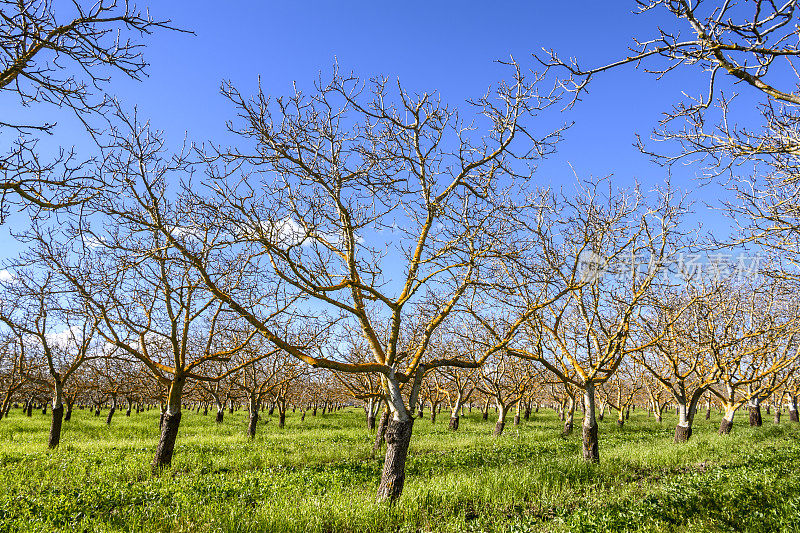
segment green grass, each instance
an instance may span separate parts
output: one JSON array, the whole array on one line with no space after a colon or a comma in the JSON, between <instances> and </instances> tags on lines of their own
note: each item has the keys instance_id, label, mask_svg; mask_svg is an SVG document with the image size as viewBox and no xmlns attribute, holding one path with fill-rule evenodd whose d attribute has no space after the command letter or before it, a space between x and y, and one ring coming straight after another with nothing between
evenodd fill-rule
<instances>
[{"instance_id":1,"label":"green grass","mask_svg":"<svg viewBox=\"0 0 800 533\"><path fill-rule=\"evenodd\" d=\"M127 417L118 412L110 428L91 412L77 410L65 425L60 449L49 453L45 448L49 417L37 412L29 419L18 409L0 423L0 531L268 531L436 531L485 531L500 532L557 531L800 531L800 426L785 422L776 427L767 415L763 428L747 428L746 419L739 414L731 436L716 436L719 415L699 421L689 444L672 444L674 417L666 416L662 425L637 410L621 431L611 418L600 424L600 465L585 465L580 458L580 426L567 440L559 437L560 422L552 411L540 412L517 428L509 424L502 438L492 438L493 421L482 422L477 411L463 420L457 433L447 431L445 412L433 426L427 419L416 420L404 494L394 507L374 500L382 458L368 458L374 436L365 429L361 410L352 409L317 417L289 413L285 430L277 428L277 417L260 425L254 442L245 437L245 413L225 414L225 423L217 427L211 414L184 413L172 468L153 478L149 466L157 439L158 411Z\"/></svg>"}]
</instances>

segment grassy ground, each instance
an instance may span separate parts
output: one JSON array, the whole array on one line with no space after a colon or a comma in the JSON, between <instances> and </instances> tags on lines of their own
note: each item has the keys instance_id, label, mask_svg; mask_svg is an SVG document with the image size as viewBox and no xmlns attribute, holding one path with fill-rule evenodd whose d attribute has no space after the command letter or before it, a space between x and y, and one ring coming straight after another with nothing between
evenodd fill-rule
<instances>
[{"instance_id":1,"label":"grassy ground","mask_svg":"<svg viewBox=\"0 0 800 533\"><path fill-rule=\"evenodd\" d=\"M501 439L490 436L494 421L482 422L477 411L463 420L457 433L447 431L445 412L434 426L426 419L415 422L405 492L394 507L373 501L382 459L368 457L373 438L364 427L362 411L353 409L315 417L289 413L286 430L277 429L276 418L259 426L255 441L245 438L245 413L227 414L223 426L215 426L212 415L184 413L172 468L156 478L148 470L157 437L158 411L127 417L117 414L110 428L88 411L74 411L73 420L65 424L60 450L49 452L44 449L50 417L37 412L28 419L18 409L0 423L0 531L307 531L484 531L518 533L530 531L800 531L800 426L785 422L776 427L766 414L763 428L748 428L746 418L739 413L731 436L716 436L719 414L700 421L689 444L672 444L674 418L667 416L661 425L637 410L623 429L617 429L613 419L600 423L601 465L585 465L580 458L580 425L569 439L559 437L560 422L552 411L540 412L518 428L509 424Z\"/></svg>"}]
</instances>

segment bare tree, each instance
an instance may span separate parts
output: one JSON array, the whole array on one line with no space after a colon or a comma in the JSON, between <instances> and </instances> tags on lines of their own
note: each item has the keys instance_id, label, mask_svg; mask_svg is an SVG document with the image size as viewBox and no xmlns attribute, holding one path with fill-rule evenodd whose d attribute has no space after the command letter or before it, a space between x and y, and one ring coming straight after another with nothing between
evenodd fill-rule
<instances>
[{"instance_id":1,"label":"bare tree","mask_svg":"<svg viewBox=\"0 0 800 533\"><path fill-rule=\"evenodd\" d=\"M512 355L537 361L564 382L571 384L584 392L584 458L588 461L599 461L595 407L595 389L615 373L627 355L643 349L658 338L635 338L632 333L640 321L645 320L649 295L654 287L671 284L665 270L685 244L680 223L686 209L681 198L668 188L655 191L651 206L638 189L603 192L604 179L583 183L574 197L563 195L543 195L539 213L528 237L529 246L518 244L536 252L525 264L508 263L505 269L506 287L502 300L482 303L484 309L503 309L492 314L473 312L498 347L505 347Z\"/></svg>"},{"instance_id":2,"label":"bare tree","mask_svg":"<svg viewBox=\"0 0 800 533\"><path fill-rule=\"evenodd\" d=\"M466 119L431 93L413 94L381 77L365 84L354 76L335 73L307 94L301 91L273 100L260 92L250 100L228 85L225 90L242 120L230 128L242 138L238 149L207 150L209 178L207 191L190 191L183 215L169 221L149 215L140 218L142 226L157 232L195 268L212 294L257 329L266 340L311 366L349 373L379 374L392 418L385 434L388 447L378 496L392 501L401 495L405 477L405 463L413 425L408 404L415 404L423 375L431 368L447 366L478 367L489 354L461 355L445 359L431 358L427 346L462 298L478 284L484 263L509 248L506 212L515 208L515 179L527 162L550 152L560 136L560 128L537 136L529 117L556 101L551 95L540 93L512 66L513 78L470 105L475 114ZM219 266L233 263L263 279L281 281L289 292L313 302L318 312L310 313L298 304L282 314L301 313L317 330L335 323L331 336L356 331L365 338L373 361L354 365L324 352L301 349L274 329L266 309L241 298L234 289L220 282ZM212 255L201 254L191 238L173 231L174 226L217 232ZM140 204L141 211L152 214L153 205L148 199ZM414 331L414 347L403 339Z\"/></svg>"},{"instance_id":3,"label":"bare tree","mask_svg":"<svg viewBox=\"0 0 800 533\"><path fill-rule=\"evenodd\" d=\"M49 388L52 396L51 424L48 443L50 449L59 445L64 411L64 385L70 378L89 358L104 355L94 341L98 320L93 319L80 302L76 305L73 293L57 283L54 275L50 272L36 273L30 269L20 270L14 280L3 287L3 301L0 307L0 320L15 332L22 348L28 352L28 357L38 357L42 362L43 372L34 378Z\"/></svg>"}]
</instances>

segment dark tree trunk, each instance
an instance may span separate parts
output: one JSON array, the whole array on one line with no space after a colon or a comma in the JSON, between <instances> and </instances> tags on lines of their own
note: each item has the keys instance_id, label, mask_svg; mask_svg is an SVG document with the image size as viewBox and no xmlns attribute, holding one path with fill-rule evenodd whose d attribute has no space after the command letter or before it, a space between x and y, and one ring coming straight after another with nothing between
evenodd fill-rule
<instances>
[{"instance_id":1,"label":"dark tree trunk","mask_svg":"<svg viewBox=\"0 0 800 533\"><path fill-rule=\"evenodd\" d=\"M254 439L256 432L257 422L259 417L257 408L249 413L249 419L247 433L250 439Z\"/></svg>"},{"instance_id":2,"label":"dark tree trunk","mask_svg":"<svg viewBox=\"0 0 800 533\"><path fill-rule=\"evenodd\" d=\"M381 416L380 422L379 422L375 439L372 451L372 455L376 454L381 448L385 437L389 420L389 414L388 410L384 410Z\"/></svg>"},{"instance_id":3,"label":"dark tree trunk","mask_svg":"<svg viewBox=\"0 0 800 533\"><path fill-rule=\"evenodd\" d=\"M402 493L405 477L405 466L413 428L413 419L399 422L394 420L389 422L385 437L387 448L382 474L377 497L379 501L387 501L392 502L399 498Z\"/></svg>"},{"instance_id":4,"label":"dark tree trunk","mask_svg":"<svg viewBox=\"0 0 800 533\"><path fill-rule=\"evenodd\" d=\"M705 418L707 420L709 420L711 416L711 410L710 406L708 407L707 408Z\"/></svg>"},{"instance_id":5,"label":"dark tree trunk","mask_svg":"<svg viewBox=\"0 0 800 533\"><path fill-rule=\"evenodd\" d=\"M791 408L789 411L789 416L790 422L800 422L800 418L798 417L798 413L797 409L792 410Z\"/></svg>"},{"instance_id":6,"label":"dark tree trunk","mask_svg":"<svg viewBox=\"0 0 800 533\"><path fill-rule=\"evenodd\" d=\"M73 405L69 403L68 402L64 416L64 421L70 421L72 415Z\"/></svg>"},{"instance_id":7,"label":"dark tree trunk","mask_svg":"<svg viewBox=\"0 0 800 533\"><path fill-rule=\"evenodd\" d=\"M733 422L725 418L723 418L721 422L719 427L718 434L722 435L726 435L729 434L733 425Z\"/></svg>"},{"instance_id":8,"label":"dark tree trunk","mask_svg":"<svg viewBox=\"0 0 800 533\"><path fill-rule=\"evenodd\" d=\"M432 424L435 423L436 419L437 410L436 410L435 406L434 406L431 411L431 413L430 420Z\"/></svg>"},{"instance_id":9,"label":"dark tree trunk","mask_svg":"<svg viewBox=\"0 0 800 533\"><path fill-rule=\"evenodd\" d=\"M573 430L573 422L572 420L568 420L566 421L565 421L563 429L561 435L565 437L570 436Z\"/></svg>"},{"instance_id":10,"label":"dark tree trunk","mask_svg":"<svg viewBox=\"0 0 800 533\"><path fill-rule=\"evenodd\" d=\"M751 427L761 427L763 423L761 413L760 406L749 406L749 422Z\"/></svg>"},{"instance_id":11,"label":"dark tree trunk","mask_svg":"<svg viewBox=\"0 0 800 533\"><path fill-rule=\"evenodd\" d=\"M598 426L595 417L595 393L594 384L591 382L585 385L584 394L584 416L582 428L583 460L590 462L599 462Z\"/></svg>"},{"instance_id":12,"label":"dark tree trunk","mask_svg":"<svg viewBox=\"0 0 800 533\"><path fill-rule=\"evenodd\" d=\"M459 415L454 415L456 416L451 416L448 426L450 430L454 431L458 430L459 426L459 419L460 419Z\"/></svg>"},{"instance_id":13,"label":"dark tree trunk","mask_svg":"<svg viewBox=\"0 0 800 533\"><path fill-rule=\"evenodd\" d=\"M528 421L531 415L531 406L527 404L524 410L524 419Z\"/></svg>"},{"instance_id":14,"label":"dark tree trunk","mask_svg":"<svg viewBox=\"0 0 800 533\"><path fill-rule=\"evenodd\" d=\"M688 441L692 434L692 427L688 426L677 425L675 431L674 438L674 442L679 443Z\"/></svg>"},{"instance_id":15,"label":"dark tree trunk","mask_svg":"<svg viewBox=\"0 0 800 533\"><path fill-rule=\"evenodd\" d=\"M32 415L33 406L32 402L29 402L26 409L26 415L27 417L31 417Z\"/></svg>"},{"instance_id":16,"label":"dark tree trunk","mask_svg":"<svg viewBox=\"0 0 800 533\"><path fill-rule=\"evenodd\" d=\"M306 411L303 411L301 415L301 422L303 422L305 418L306 415Z\"/></svg>"},{"instance_id":17,"label":"dark tree trunk","mask_svg":"<svg viewBox=\"0 0 800 533\"><path fill-rule=\"evenodd\" d=\"M279 412L279 428L282 429L285 427L286 414L285 411L281 410Z\"/></svg>"},{"instance_id":18,"label":"dark tree trunk","mask_svg":"<svg viewBox=\"0 0 800 533\"><path fill-rule=\"evenodd\" d=\"M182 413L179 411L173 414L165 412L162 425L161 433L155 456L152 463L153 470L156 471L171 464Z\"/></svg>"},{"instance_id":19,"label":"dark tree trunk","mask_svg":"<svg viewBox=\"0 0 800 533\"><path fill-rule=\"evenodd\" d=\"M499 436L501 435L503 431L505 426L505 422L503 421L498 420L495 426L493 433L494 436Z\"/></svg>"},{"instance_id":20,"label":"dark tree trunk","mask_svg":"<svg viewBox=\"0 0 800 533\"><path fill-rule=\"evenodd\" d=\"M599 462L599 453L598 430L597 424L596 423L588 427L584 425L582 428L583 432L583 457L585 461L594 462Z\"/></svg>"},{"instance_id":21,"label":"dark tree trunk","mask_svg":"<svg viewBox=\"0 0 800 533\"><path fill-rule=\"evenodd\" d=\"M370 413L367 419L367 426L369 431L375 430L376 424L376 420L371 411L370 409Z\"/></svg>"},{"instance_id":22,"label":"dark tree trunk","mask_svg":"<svg viewBox=\"0 0 800 533\"><path fill-rule=\"evenodd\" d=\"M63 404L57 407L52 409L51 418L51 424L48 442L48 448L53 449L59 445L61 433L63 415L64 413L64 409Z\"/></svg>"},{"instance_id":23,"label":"dark tree trunk","mask_svg":"<svg viewBox=\"0 0 800 533\"><path fill-rule=\"evenodd\" d=\"M100 413L100 408L98 407L95 408L95 413L94 413L96 417L99 417Z\"/></svg>"},{"instance_id":24,"label":"dark tree trunk","mask_svg":"<svg viewBox=\"0 0 800 533\"><path fill-rule=\"evenodd\" d=\"M106 420L106 424L109 425L110 425L111 422L114 414L115 412L115 408L116 407L112 406L109 411Z\"/></svg>"},{"instance_id":25,"label":"dark tree trunk","mask_svg":"<svg viewBox=\"0 0 800 533\"><path fill-rule=\"evenodd\" d=\"M776 424L780 424L781 412L779 408L776 408L774 412L774 423Z\"/></svg>"},{"instance_id":26,"label":"dark tree trunk","mask_svg":"<svg viewBox=\"0 0 800 533\"><path fill-rule=\"evenodd\" d=\"M482 412L482 420L486 421L487 419L488 421L488 410L486 410Z\"/></svg>"},{"instance_id":27,"label":"dark tree trunk","mask_svg":"<svg viewBox=\"0 0 800 533\"><path fill-rule=\"evenodd\" d=\"M224 412L225 412L224 408L218 408L217 411L215 421L218 424L222 424L224 420Z\"/></svg>"}]
</instances>

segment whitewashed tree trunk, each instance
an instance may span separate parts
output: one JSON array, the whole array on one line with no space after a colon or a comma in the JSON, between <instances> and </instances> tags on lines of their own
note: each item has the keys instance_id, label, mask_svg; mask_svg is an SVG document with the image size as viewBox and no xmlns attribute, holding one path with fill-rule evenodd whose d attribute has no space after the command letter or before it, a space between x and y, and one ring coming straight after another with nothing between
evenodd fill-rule
<instances>
[{"instance_id":1,"label":"whitewashed tree trunk","mask_svg":"<svg viewBox=\"0 0 800 533\"><path fill-rule=\"evenodd\" d=\"M582 428L583 444L583 457L585 461L594 462L599 462L599 454L598 427L595 415L595 387L593 382L590 382L585 385L584 392L584 415Z\"/></svg>"}]
</instances>

